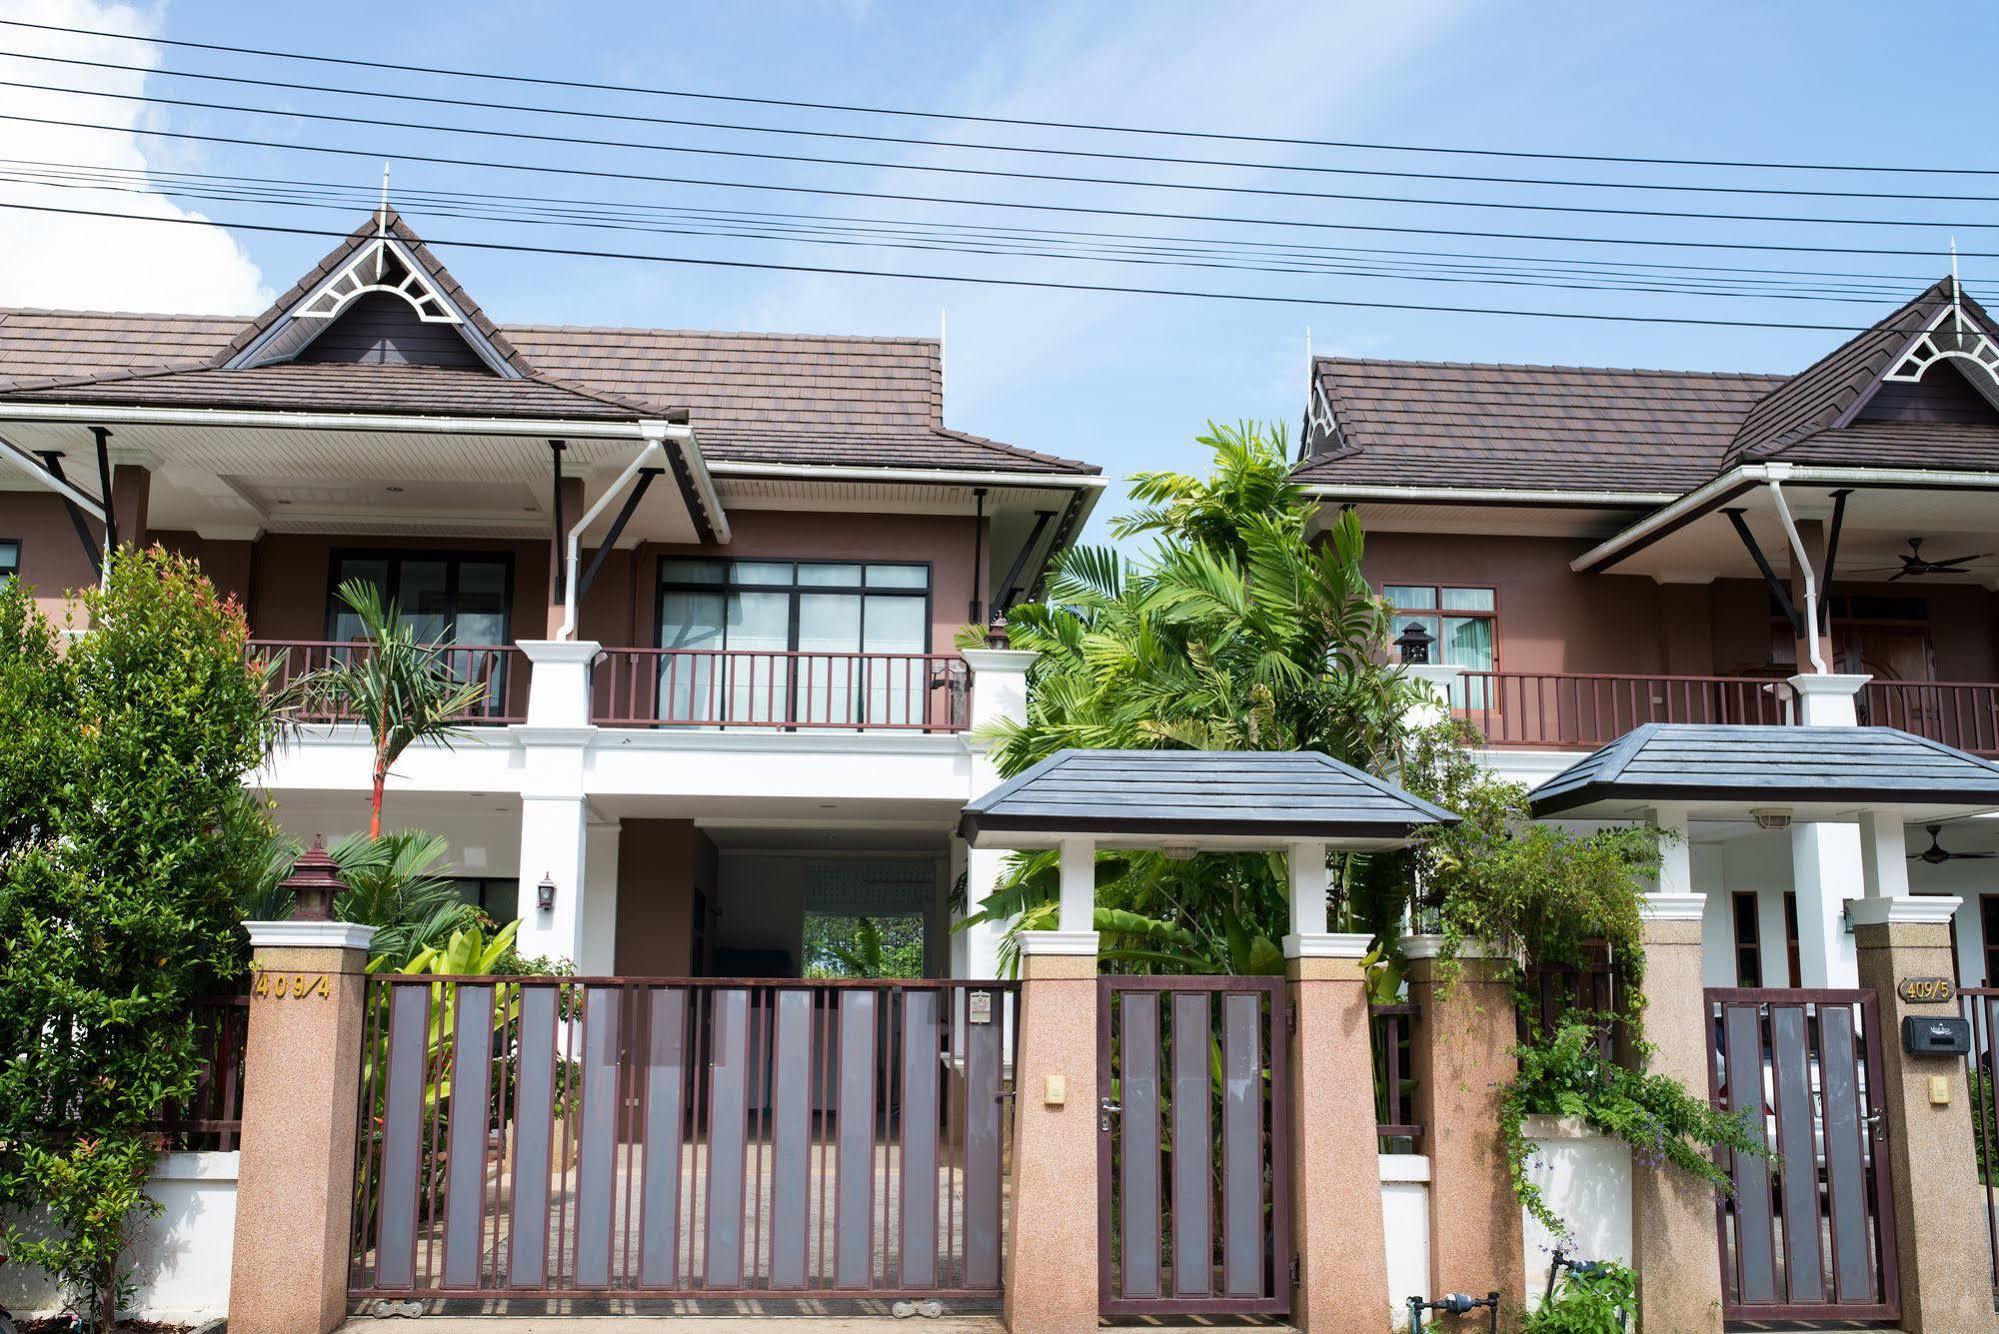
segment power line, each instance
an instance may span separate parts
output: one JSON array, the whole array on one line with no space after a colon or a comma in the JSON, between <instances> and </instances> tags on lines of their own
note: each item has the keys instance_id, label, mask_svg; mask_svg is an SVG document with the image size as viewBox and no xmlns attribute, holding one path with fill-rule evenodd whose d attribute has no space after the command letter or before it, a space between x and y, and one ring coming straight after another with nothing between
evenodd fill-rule
<instances>
[{"instance_id":1,"label":"power line","mask_svg":"<svg viewBox=\"0 0 1999 1334\"><path fill-rule=\"evenodd\" d=\"M1273 257L1407 264L1419 269L1572 277L1619 277L1698 284L1703 288L1721 283L1751 290L1858 292L1875 297L1896 295L1911 283L1929 281L1916 275L1681 265L1539 256L1343 247L1087 230L1027 229L928 221L727 210L531 195L416 189L397 192L403 202L524 208L551 219L620 220L662 217L727 225L751 224L780 230L930 240L968 237L985 244L1060 244L1091 254L1199 255L1262 259ZM375 191L345 183L0 158L0 170L13 169L17 182L109 180L160 187L176 194L194 186L228 189L232 198L255 198L263 191L289 198L332 194L342 201L375 207ZM1834 282L1793 282L1797 277L1830 279Z\"/></svg>"},{"instance_id":2,"label":"power line","mask_svg":"<svg viewBox=\"0 0 1999 1334\"><path fill-rule=\"evenodd\" d=\"M180 130L138 129L126 125L0 112L0 120L198 142L358 158L378 163L385 157L404 162L609 180L992 209L1294 229L1632 247L1939 259L1934 249L1840 246L1788 243L1593 236L1298 219L1273 219L1243 215L1209 214L932 195L679 176L589 168L309 144ZM1959 258L1999 258L1999 251L1958 250Z\"/></svg>"},{"instance_id":3,"label":"power line","mask_svg":"<svg viewBox=\"0 0 1999 1334\"><path fill-rule=\"evenodd\" d=\"M1166 288L953 274L921 273L602 250L588 250L431 236L426 244L497 252L656 263L687 266L963 284L979 286L1164 297L1307 307L1395 310L1414 313L1570 319L1623 324L1654 324L1846 333L1858 332L1867 326L1674 316L1441 305ZM346 240L347 231L184 217L163 217L0 201L0 208L60 215L189 226L220 226L237 230Z\"/></svg>"},{"instance_id":4,"label":"power line","mask_svg":"<svg viewBox=\"0 0 1999 1334\"><path fill-rule=\"evenodd\" d=\"M734 132L975 151L1261 171L1560 188L1926 202L1999 203L1999 196L1978 196L1959 193L1907 192L1505 176L1351 166L1205 158L939 139L808 128L762 125L452 97L185 70L28 52L6 52L11 58L157 76L368 99L384 99L484 111L498 111Z\"/></svg>"},{"instance_id":5,"label":"power line","mask_svg":"<svg viewBox=\"0 0 1999 1334\"><path fill-rule=\"evenodd\" d=\"M438 215L469 220L551 226L578 226L608 230L962 254L1267 273L1522 287L1542 289L1871 304L1902 294L1870 290L1841 294L1838 290L1760 291L1688 284L1687 280L1591 281L1585 276L1433 271L1358 261L1233 262L1226 254L1154 257L948 242L839 237L723 226L699 227L593 220L571 215L546 216L495 211L487 206L435 206ZM374 202L357 192L347 200L290 196L261 187L245 190L198 185L183 192L190 198L299 208L321 208L341 202L365 209ZM142 183L106 184L38 176L9 178L0 173L0 180L49 188L155 193Z\"/></svg>"},{"instance_id":6,"label":"power line","mask_svg":"<svg viewBox=\"0 0 1999 1334\"><path fill-rule=\"evenodd\" d=\"M1706 210L1671 210L1575 204L1450 199L1206 183L1191 183L845 158L585 137L475 126L457 126L328 112L276 108L105 90L71 88L25 81L0 80L0 87L269 117L278 116L360 126L464 135L512 141L799 164L1054 183L1124 187L1325 202L1379 203L1451 209L1482 209L1605 216L1865 227L1915 228L1932 231L1999 230L1999 222L1850 218L1713 212Z\"/></svg>"},{"instance_id":7,"label":"power line","mask_svg":"<svg viewBox=\"0 0 1999 1334\"><path fill-rule=\"evenodd\" d=\"M108 30L0 19L7 26L179 48L397 72L579 90L857 114L1061 130L1367 151L1664 166L1915 175L1999 176L1999 169L1654 157L1353 141L987 115L724 94L361 59L162 37L148 37Z\"/></svg>"}]
</instances>

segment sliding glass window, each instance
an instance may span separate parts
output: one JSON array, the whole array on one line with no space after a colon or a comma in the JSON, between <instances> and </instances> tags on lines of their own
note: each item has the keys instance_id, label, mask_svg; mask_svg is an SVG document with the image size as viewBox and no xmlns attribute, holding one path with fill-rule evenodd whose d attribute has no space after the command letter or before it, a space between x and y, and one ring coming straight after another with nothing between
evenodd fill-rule
<instances>
[{"instance_id":1,"label":"sliding glass window","mask_svg":"<svg viewBox=\"0 0 1999 1334\"><path fill-rule=\"evenodd\" d=\"M930 571L928 565L667 558L661 561L659 599L660 673L657 700L661 719L700 725L838 726L921 722L927 709Z\"/></svg>"}]
</instances>

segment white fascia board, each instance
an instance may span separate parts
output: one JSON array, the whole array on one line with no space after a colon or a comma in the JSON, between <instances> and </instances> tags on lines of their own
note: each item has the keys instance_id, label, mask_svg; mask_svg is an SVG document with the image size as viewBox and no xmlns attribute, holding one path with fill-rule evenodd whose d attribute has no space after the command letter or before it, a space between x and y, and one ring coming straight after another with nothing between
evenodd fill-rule
<instances>
[{"instance_id":1,"label":"white fascia board","mask_svg":"<svg viewBox=\"0 0 1999 1334\"><path fill-rule=\"evenodd\" d=\"M805 480L922 483L996 488L1078 490L1094 493L1101 492L1108 484L1102 475L1034 473L1001 471L888 468L841 465L799 465L740 462L718 460L706 465L713 476Z\"/></svg>"},{"instance_id":2,"label":"white fascia board","mask_svg":"<svg viewBox=\"0 0 1999 1334\"><path fill-rule=\"evenodd\" d=\"M1999 490L1999 472L1980 472L1895 468L1823 466L1774 461L1766 464L1741 465L1686 494L1570 562L1572 571L1582 572L1641 543L1662 527L1699 514L1732 491L1748 486L1759 486L1774 480L1793 486L1882 486L1900 489Z\"/></svg>"},{"instance_id":3,"label":"white fascia board","mask_svg":"<svg viewBox=\"0 0 1999 1334\"><path fill-rule=\"evenodd\" d=\"M697 494L696 501L712 519L718 545L727 545L732 539L732 532L727 513L717 490L711 470L692 427L666 425L664 438L672 442L687 465Z\"/></svg>"},{"instance_id":4,"label":"white fascia board","mask_svg":"<svg viewBox=\"0 0 1999 1334\"><path fill-rule=\"evenodd\" d=\"M198 409L56 404L0 401L0 419L26 422L246 428L250 429L341 430L443 434L555 436L563 438L642 439L648 423L638 420L624 421L490 418L319 412L284 412L204 408ZM691 427L667 423L666 438L692 441Z\"/></svg>"},{"instance_id":5,"label":"white fascia board","mask_svg":"<svg viewBox=\"0 0 1999 1334\"><path fill-rule=\"evenodd\" d=\"M1309 497L1327 501L1393 501L1403 503L1500 503L1535 506L1626 508L1666 504L1678 498L1679 492L1622 492L1558 489L1472 488L1318 483L1303 487Z\"/></svg>"}]
</instances>

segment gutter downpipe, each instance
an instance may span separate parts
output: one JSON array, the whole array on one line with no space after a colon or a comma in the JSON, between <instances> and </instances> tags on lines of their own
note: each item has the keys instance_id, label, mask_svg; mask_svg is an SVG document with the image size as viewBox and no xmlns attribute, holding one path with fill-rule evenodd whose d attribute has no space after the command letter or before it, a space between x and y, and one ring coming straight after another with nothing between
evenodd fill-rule
<instances>
[{"instance_id":1,"label":"gutter downpipe","mask_svg":"<svg viewBox=\"0 0 1999 1334\"><path fill-rule=\"evenodd\" d=\"M580 562L580 540L583 533L611 503L631 485L641 469L657 456L663 455L666 430L663 423L644 422L642 426L647 443L615 481L569 530L566 539L565 607L563 621L555 637L560 641L573 641L578 615L577 590Z\"/></svg>"},{"instance_id":2,"label":"gutter downpipe","mask_svg":"<svg viewBox=\"0 0 1999 1334\"><path fill-rule=\"evenodd\" d=\"M1789 475L1789 468L1781 464L1766 465L1766 482L1799 570L1803 576L1808 652L1815 674L1829 675L1829 668L1821 652L1818 627L1816 578L1781 488L1781 481Z\"/></svg>"}]
</instances>

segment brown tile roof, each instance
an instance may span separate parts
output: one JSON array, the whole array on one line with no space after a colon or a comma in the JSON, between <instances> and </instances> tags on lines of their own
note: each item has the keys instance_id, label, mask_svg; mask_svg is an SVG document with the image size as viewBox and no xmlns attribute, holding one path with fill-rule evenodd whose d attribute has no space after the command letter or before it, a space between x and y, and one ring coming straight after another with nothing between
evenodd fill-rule
<instances>
[{"instance_id":1,"label":"brown tile roof","mask_svg":"<svg viewBox=\"0 0 1999 1334\"><path fill-rule=\"evenodd\" d=\"M1294 474L1302 481L1398 485L1424 484L1512 489L1578 489L1659 492L1687 490L1710 477L1748 408L1785 380L1771 375L1320 358L1314 368L1337 427L1336 434L1308 433L1306 458Z\"/></svg>"},{"instance_id":2,"label":"brown tile roof","mask_svg":"<svg viewBox=\"0 0 1999 1334\"><path fill-rule=\"evenodd\" d=\"M1877 467L1986 472L1999 470L1999 425L1926 421L1858 421L1837 430L1824 430L1793 438L1779 456L1786 461L1834 466Z\"/></svg>"},{"instance_id":3,"label":"brown tile roof","mask_svg":"<svg viewBox=\"0 0 1999 1334\"><path fill-rule=\"evenodd\" d=\"M548 386L662 414L688 410L704 449L720 457L752 461L1094 474L1098 468L949 430L941 425L940 350L935 340L511 325L498 330ZM304 366L274 366L239 372L206 371L246 326L240 318L0 309L0 396L93 403L160 402L159 390L128 378L82 388L81 380L186 372L175 394L219 394L226 388L210 376L260 377ZM420 395L433 383L402 378L418 398L389 410L415 413L449 411ZM388 367L347 368L382 386ZM227 394L293 395L298 389L228 389Z\"/></svg>"}]
</instances>

